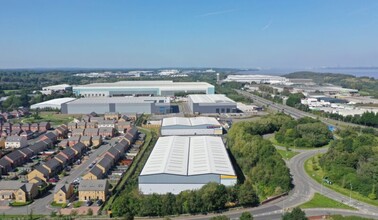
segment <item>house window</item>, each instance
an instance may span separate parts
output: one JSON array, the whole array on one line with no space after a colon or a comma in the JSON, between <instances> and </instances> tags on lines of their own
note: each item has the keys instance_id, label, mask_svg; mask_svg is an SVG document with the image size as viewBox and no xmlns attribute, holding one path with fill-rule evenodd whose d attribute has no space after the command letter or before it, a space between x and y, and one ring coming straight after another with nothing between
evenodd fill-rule
<instances>
[{"instance_id":1,"label":"house window","mask_svg":"<svg viewBox=\"0 0 378 220\"><path fill-rule=\"evenodd\" d=\"M61 194L60 192L59 196L63 196L62 192Z\"/></svg>"}]
</instances>

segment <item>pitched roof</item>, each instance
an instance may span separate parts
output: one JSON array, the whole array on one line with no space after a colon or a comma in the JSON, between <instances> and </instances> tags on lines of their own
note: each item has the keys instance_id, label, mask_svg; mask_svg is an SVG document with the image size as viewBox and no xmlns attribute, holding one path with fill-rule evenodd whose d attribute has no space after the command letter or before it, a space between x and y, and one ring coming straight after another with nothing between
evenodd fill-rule
<instances>
[{"instance_id":1,"label":"pitched roof","mask_svg":"<svg viewBox=\"0 0 378 220\"><path fill-rule=\"evenodd\" d=\"M52 131L50 132L48 132L43 135L45 136L51 140L58 138L57 137L57 135Z\"/></svg>"},{"instance_id":2,"label":"pitched roof","mask_svg":"<svg viewBox=\"0 0 378 220\"><path fill-rule=\"evenodd\" d=\"M16 180L3 180L1 181L0 182L0 190L15 190L19 189L24 185L26 184Z\"/></svg>"},{"instance_id":3,"label":"pitched roof","mask_svg":"<svg viewBox=\"0 0 378 220\"><path fill-rule=\"evenodd\" d=\"M57 159L53 158L49 160L44 164L44 165L54 171L55 169L61 165L59 161Z\"/></svg>"},{"instance_id":4,"label":"pitched roof","mask_svg":"<svg viewBox=\"0 0 378 220\"><path fill-rule=\"evenodd\" d=\"M38 166L34 169L36 170L43 174L45 177L48 177L50 173L49 172L42 164Z\"/></svg>"},{"instance_id":5,"label":"pitched roof","mask_svg":"<svg viewBox=\"0 0 378 220\"><path fill-rule=\"evenodd\" d=\"M103 177L103 173L101 169L97 166L95 166L88 172L90 173L97 177L99 179L101 179Z\"/></svg>"},{"instance_id":6,"label":"pitched roof","mask_svg":"<svg viewBox=\"0 0 378 220\"><path fill-rule=\"evenodd\" d=\"M80 183L78 190L81 191L105 191L107 186L107 180L82 180Z\"/></svg>"},{"instance_id":7,"label":"pitched roof","mask_svg":"<svg viewBox=\"0 0 378 220\"><path fill-rule=\"evenodd\" d=\"M0 166L3 167L11 166L11 162L5 158L4 157L0 159Z\"/></svg>"},{"instance_id":8,"label":"pitched roof","mask_svg":"<svg viewBox=\"0 0 378 220\"><path fill-rule=\"evenodd\" d=\"M19 142L26 139L24 138L26 137L20 136L9 136L6 138L6 142Z\"/></svg>"},{"instance_id":9,"label":"pitched roof","mask_svg":"<svg viewBox=\"0 0 378 220\"><path fill-rule=\"evenodd\" d=\"M72 148L79 152L82 152L85 148L86 147L83 143L79 142L80 143L76 143Z\"/></svg>"},{"instance_id":10,"label":"pitched roof","mask_svg":"<svg viewBox=\"0 0 378 220\"><path fill-rule=\"evenodd\" d=\"M120 153L119 152L116 148L112 147L107 151L107 152L114 156L114 157L118 157Z\"/></svg>"},{"instance_id":11,"label":"pitched roof","mask_svg":"<svg viewBox=\"0 0 378 220\"><path fill-rule=\"evenodd\" d=\"M48 145L46 145L48 144L42 141L39 141L28 147L30 149L35 153L33 154L36 154L46 149Z\"/></svg>"},{"instance_id":12,"label":"pitched roof","mask_svg":"<svg viewBox=\"0 0 378 220\"><path fill-rule=\"evenodd\" d=\"M101 133L106 132L104 133L109 133L113 132L114 129L109 127L103 127L99 128L99 133Z\"/></svg>"},{"instance_id":13,"label":"pitched roof","mask_svg":"<svg viewBox=\"0 0 378 220\"><path fill-rule=\"evenodd\" d=\"M109 157L103 157L97 164L106 169L106 168L110 168L112 166L113 160L110 160Z\"/></svg>"},{"instance_id":14,"label":"pitched roof","mask_svg":"<svg viewBox=\"0 0 378 220\"><path fill-rule=\"evenodd\" d=\"M80 140L81 142L86 141L90 141L91 140L91 136L82 136Z\"/></svg>"},{"instance_id":15,"label":"pitched roof","mask_svg":"<svg viewBox=\"0 0 378 220\"><path fill-rule=\"evenodd\" d=\"M26 156L32 155L33 153L33 152L30 148L26 147L27 148L23 148L19 150L19 151L25 155Z\"/></svg>"},{"instance_id":16,"label":"pitched roof","mask_svg":"<svg viewBox=\"0 0 378 220\"><path fill-rule=\"evenodd\" d=\"M57 154L54 158L55 158L60 161L61 161L62 164L65 164L67 162L67 158L66 157L61 154L63 153L61 153Z\"/></svg>"},{"instance_id":17,"label":"pitched roof","mask_svg":"<svg viewBox=\"0 0 378 220\"><path fill-rule=\"evenodd\" d=\"M138 132L137 128L134 126L132 127L130 128L132 129L127 130L127 133L131 134L132 136L136 136Z\"/></svg>"},{"instance_id":18,"label":"pitched roof","mask_svg":"<svg viewBox=\"0 0 378 220\"><path fill-rule=\"evenodd\" d=\"M61 190L65 193L67 193L71 185L72 184L67 184L60 183L56 184L56 185L54 189L54 194L59 192Z\"/></svg>"},{"instance_id":19,"label":"pitched roof","mask_svg":"<svg viewBox=\"0 0 378 220\"><path fill-rule=\"evenodd\" d=\"M9 158L10 160L14 161L24 158L24 155L18 150L14 150L16 151L13 151L10 153L4 156L5 157Z\"/></svg>"},{"instance_id":20,"label":"pitched roof","mask_svg":"<svg viewBox=\"0 0 378 220\"><path fill-rule=\"evenodd\" d=\"M97 134L98 134L99 129L97 128L87 128L84 130L84 134L94 134L92 133Z\"/></svg>"}]
</instances>

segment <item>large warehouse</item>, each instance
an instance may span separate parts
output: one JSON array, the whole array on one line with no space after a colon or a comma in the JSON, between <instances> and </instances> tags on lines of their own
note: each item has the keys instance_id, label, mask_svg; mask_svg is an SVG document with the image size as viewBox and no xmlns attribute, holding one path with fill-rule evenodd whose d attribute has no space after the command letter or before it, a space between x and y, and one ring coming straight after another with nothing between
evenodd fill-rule
<instances>
[{"instance_id":1,"label":"large warehouse","mask_svg":"<svg viewBox=\"0 0 378 220\"><path fill-rule=\"evenodd\" d=\"M74 100L77 98L56 98L58 99L54 99L39 103L31 105L30 108L31 109L56 109L60 110L62 105L63 104Z\"/></svg>"},{"instance_id":2,"label":"large warehouse","mask_svg":"<svg viewBox=\"0 0 378 220\"><path fill-rule=\"evenodd\" d=\"M82 98L66 103L62 104L61 112L67 114L88 114L94 111L98 114L103 114L107 112L132 113L144 113L149 114L156 113L163 114L172 112L172 107L171 107L169 98L161 97L98 97L96 98Z\"/></svg>"},{"instance_id":3,"label":"large warehouse","mask_svg":"<svg viewBox=\"0 0 378 220\"><path fill-rule=\"evenodd\" d=\"M161 131L161 135L165 136L172 135L220 135L223 133L223 129L221 125L215 118L211 117L194 117L190 118L178 117L172 117L168 118L164 118L162 122Z\"/></svg>"},{"instance_id":4,"label":"large warehouse","mask_svg":"<svg viewBox=\"0 0 378 220\"><path fill-rule=\"evenodd\" d=\"M237 112L237 106L236 102L230 99L224 95L222 94L215 94L209 95L201 94L197 94L195 95L189 95L188 98L188 103L190 110L191 108L192 113L232 113Z\"/></svg>"},{"instance_id":5,"label":"large warehouse","mask_svg":"<svg viewBox=\"0 0 378 220\"><path fill-rule=\"evenodd\" d=\"M204 82L184 82L162 81L121 81L113 83L95 83L86 85L74 86L73 91L77 96L88 97L108 97L119 96L142 95L167 96L173 96L178 93L195 93L214 94L214 86L208 83Z\"/></svg>"},{"instance_id":6,"label":"large warehouse","mask_svg":"<svg viewBox=\"0 0 378 220\"><path fill-rule=\"evenodd\" d=\"M284 84L289 83L290 80L284 77L279 76L263 75L258 75L246 74L244 75L228 75L227 78L222 81L223 82L230 82L234 81L235 82L248 83L267 84Z\"/></svg>"},{"instance_id":7,"label":"large warehouse","mask_svg":"<svg viewBox=\"0 0 378 220\"><path fill-rule=\"evenodd\" d=\"M225 147L221 137L206 136L169 136L159 138L144 167L139 177L139 190L144 194L151 194L155 193L162 194L170 193L178 195L181 191L198 189L210 182L214 182L228 186L236 184L237 178Z\"/></svg>"}]
</instances>

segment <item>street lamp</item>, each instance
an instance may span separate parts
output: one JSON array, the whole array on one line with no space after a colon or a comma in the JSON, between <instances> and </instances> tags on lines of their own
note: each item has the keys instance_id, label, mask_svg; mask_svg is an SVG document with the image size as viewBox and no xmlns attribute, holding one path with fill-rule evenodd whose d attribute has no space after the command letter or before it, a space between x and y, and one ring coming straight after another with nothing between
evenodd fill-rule
<instances>
[{"instance_id":1,"label":"street lamp","mask_svg":"<svg viewBox=\"0 0 378 220\"><path fill-rule=\"evenodd\" d=\"M352 183L350 183L350 204L352 203L351 199L352 201L351 197L351 193L353 188L352 187Z\"/></svg>"}]
</instances>

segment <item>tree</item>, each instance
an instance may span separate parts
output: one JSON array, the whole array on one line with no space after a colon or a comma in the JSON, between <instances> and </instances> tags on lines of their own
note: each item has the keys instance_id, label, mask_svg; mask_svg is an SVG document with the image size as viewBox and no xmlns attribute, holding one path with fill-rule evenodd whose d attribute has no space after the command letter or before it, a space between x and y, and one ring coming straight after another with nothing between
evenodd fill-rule
<instances>
[{"instance_id":1,"label":"tree","mask_svg":"<svg viewBox=\"0 0 378 220\"><path fill-rule=\"evenodd\" d=\"M240 217L239 220L253 220L253 217L251 213L249 212L243 212Z\"/></svg>"},{"instance_id":2,"label":"tree","mask_svg":"<svg viewBox=\"0 0 378 220\"><path fill-rule=\"evenodd\" d=\"M285 213L282 218L284 220L307 220L308 218L306 216L305 212L303 211L298 207L295 208L290 212Z\"/></svg>"},{"instance_id":3,"label":"tree","mask_svg":"<svg viewBox=\"0 0 378 220\"><path fill-rule=\"evenodd\" d=\"M254 190L252 185L249 181L245 181L240 187L239 189L238 196L239 204L243 206L253 206L258 204L258 198Z\"/></svg>"},{"instance_id":4,"label":"tree","mask_svg":"<svg viewBox=\"0 0 378 220\"><path fill-rule=\"evenodd\" d=\"M90 216L94 215L93 214L93 211L90 207L87 211L87 215Z\"/></svg>"}]
</instances>

